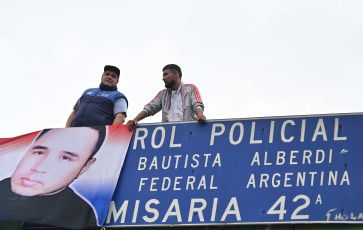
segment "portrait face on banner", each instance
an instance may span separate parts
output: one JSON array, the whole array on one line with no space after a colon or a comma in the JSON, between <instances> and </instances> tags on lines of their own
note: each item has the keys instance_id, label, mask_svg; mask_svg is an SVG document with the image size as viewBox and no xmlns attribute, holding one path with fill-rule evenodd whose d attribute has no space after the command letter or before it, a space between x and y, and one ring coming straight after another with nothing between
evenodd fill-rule
<instances>
[{"instance_id":1,"label":"portrait face on banner","mask_svg":"<svg viewBox=\"0 0 363 230\"><path fill-rule=\"evenodd\" d=\"M38 223L76 229L99 226L103 224L107 216L108 209L127 152L132 133L128 131L126 124L115 126L102 126L47 129L12 138L0 139L0 216L2 221L21 221L25 223Z\"/></svg>"},{"instance_id":2,"label":"portrait face on banner","mask_svg":"<svg viewBox=\"0 0 363 230\"><path fill-rule=\"evenodd\" d=\"M75 132L71 129L55 129L51 130L36 139L24 155L14 172L11 178L11 185L12 191L20 195L26 196L47 195L52 195L62 190L86 171L94 163L96 159L90 158L94 150L99 137L98 131L88 127L81 127Z\"/></svg>"}]
</instances>

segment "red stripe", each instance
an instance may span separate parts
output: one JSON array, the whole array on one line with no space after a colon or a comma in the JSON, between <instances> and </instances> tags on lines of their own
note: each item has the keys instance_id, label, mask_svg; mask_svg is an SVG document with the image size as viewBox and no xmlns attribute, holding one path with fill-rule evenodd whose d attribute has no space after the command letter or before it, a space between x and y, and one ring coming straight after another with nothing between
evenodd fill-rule
<instances>
[{"instance_id":1,"label":"red stripe","mask_svg":"<svg viewBox=\"0 0 363 230\"><path fill-rule=\"evenodd\" d=\"M183 100L184 102L183 97L183 92L181 87L181 95L182 107L183 109ZM182 113L183 113L183 122L184 120L184 109Z\"/></svg>"},{"instance_id":2,"label":"red stripe","mask_svg":"<svg viewBox=\"0 0 363 230\"><path fill-rule=\"evenodd\" d=\"M164 89L160 91L159 92L147 105L150 105L159 95L161 93L164 91L168 90L166 89Z\"/></svg>"},{"instance_id":3,"label":"red stripe","mask_svg":"<svg viewBox=\"0 0 363 230\"><path fill-rule=\"evenodd\" d=\"M200 95L198 88L194 85L192 84L185 84L185 86L189 86L193 87L195 96L196 97L196 101L199 103L203 103L201 98Z\"/></svg>"}]
</instances>

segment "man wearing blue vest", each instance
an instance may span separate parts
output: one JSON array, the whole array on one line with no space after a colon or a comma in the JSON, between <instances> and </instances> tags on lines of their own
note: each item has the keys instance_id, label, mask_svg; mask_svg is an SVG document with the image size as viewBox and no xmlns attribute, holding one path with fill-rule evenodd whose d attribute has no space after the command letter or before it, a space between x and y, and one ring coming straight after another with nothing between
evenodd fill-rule
<instances>
[{"instance_id":1,"label":"man wearing blue vest","mask_svg":"<svg viewBox=\"0 0 363 230\"><path fill-rule=\"evenodd\" d=\"M114 66L107 65L104 67L104 71L99 88L92 88L85 90L81 97L78 100L66 123L66 127L98 126L111 125L122 125L125 121L128 104L127 97L116 89L119 80L120 70Z\"/></svg>"}]
</instances>

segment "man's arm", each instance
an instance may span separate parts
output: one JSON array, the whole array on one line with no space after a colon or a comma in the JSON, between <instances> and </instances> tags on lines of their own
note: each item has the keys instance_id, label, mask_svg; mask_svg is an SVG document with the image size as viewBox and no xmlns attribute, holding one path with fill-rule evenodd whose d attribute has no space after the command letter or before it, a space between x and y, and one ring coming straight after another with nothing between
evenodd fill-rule
<instances>
[{"instance_id":1,"label":"man's arm","mask_svg":"<svg viewBox=\"0 0 363 230\"><path fill-rule=\"evenodd\" d=\"M192 85L193 89L192 94L192 105L194 109L196 114L196 118L198 122L202 122L206 121L206 118L204 114L204 107L200 92L199 92L198 88L194 85Z\"/></svg>"},{"instance_id":2,"label":"man's arm","mask_svg":"<svg viewBox=\"0 0 363 230\"><path fill-rule=\"evenodd\" d=\"M124 123L125 121L125 114L123 113L117 113L114 120L112 125L120 125Z\"/></svg>"},{"instance_id":3,"label":"man's arm","mask_svg":"<svg viewBox=\"0 0 363 230\"><path fill-rule=\"evenodd\" d=\"M147 116L152 116L159 112L162 108L162 101L165 97L165 94L167 94L167 90L165 89L163 90L161 90L149 103L144 106L144 111L146 112Z\"/></svg>"},{"instance_id":4,"label":"man's arm","mask_svg":"<svg viewBox=\"0 0 363 230\"><path fill-rule=\"evenodd\" d=\"M147 117L147 113L145 111L141 111L133 120L129 120L127 123L127 126L129 131L133 131L136 126L138 122L139 121Z\"/></svg>"},{"instance_id":5,"label":"man's arm","mask_svg":"<svg viewBox=\"0 0 363 230\"><path fill-rule=\"evenodd\" d=\"M69 116L67 120L65 128L66 127L71 127L71 124L77 112L77 111L75 108Z\"/></svg>"},{"instance_id":6,"label":"man's arm","mask_svg":"<svg viewBox=\"0 0 363 230\"><path fill-rule=\"evenodd\" d=\"M114 106L113 113L114 111L115 117L115 118L112 125L119 125L124 124L126 116L127 110L127 103L125 98L121 97L121 98L116 99Z\"/></svg>"},{"instance_id":7,"label":"man's arm","mask_svg":"<svg viewBox=\"0 0 363 230\"><path fill-rule=\"evenodd\" d=\"M166 89L164 89L159 92L148 104L144 106L144 110L139 113L133 120L129 120L127 123L127 128L128 126L129 131L133 131L139 121L149 116L151 116L155 114L161 110L162 108L162 104L161 100L162 96L163 95L167 92Z\"/></svg>"}]
</instances>

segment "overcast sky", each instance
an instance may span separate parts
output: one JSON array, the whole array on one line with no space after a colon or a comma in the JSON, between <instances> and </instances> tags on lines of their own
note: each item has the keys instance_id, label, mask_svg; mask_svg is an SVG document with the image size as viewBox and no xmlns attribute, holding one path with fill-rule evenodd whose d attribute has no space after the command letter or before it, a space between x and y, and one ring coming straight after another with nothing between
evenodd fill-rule
<instances>
[{"instance_id":1,"label":"overcast sky","mask_svg":"<svg viewBox=\"0 0 363 230\"><path fill-rule=\"evenodd\" d=\"M75 0L0 0L0 65L1 87L0 93L1 113L0 137L12 137L43 129L64 127L76 101L85 89L98 87L104 66L108 64L118 66L121 71L119 90L125 94L129 101L128 119L132 119L164 86L162 80L162 68L167 64L174 63L179 65L183 72L182 81L197 85L203 97L206 119L219 119L316 114L362 112L363 92L363 1L311 0L292 1L250 0L113 0L106 1ZM145 118L144 123L159 122L162 118L160 113L153 117Z\"/></svg>"}]
</instances>

